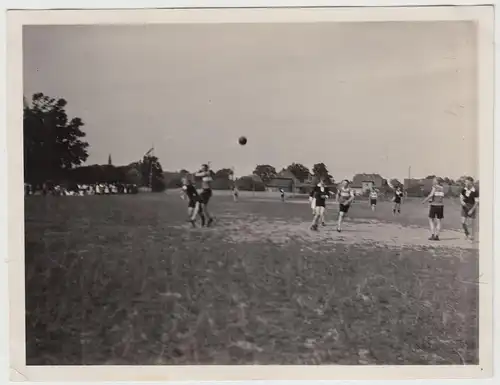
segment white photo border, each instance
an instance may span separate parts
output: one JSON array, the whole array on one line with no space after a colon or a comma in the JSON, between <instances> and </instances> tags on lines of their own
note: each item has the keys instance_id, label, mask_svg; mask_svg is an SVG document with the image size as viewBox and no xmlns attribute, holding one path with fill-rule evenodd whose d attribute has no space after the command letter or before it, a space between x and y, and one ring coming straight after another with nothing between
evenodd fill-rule
<instances>
[{"instance_id":1,"label":"white photo border","mask_svg":"<svg viewBox=\"0 0 500 385\"><path fill-rule=\"evenodd\" d=\"M9 196L7 211L0 224L8 226L8 233L1 231L8 243L4 267L8 267L10 314L9 354L10 358L10 380L17 381L170 381L191 380L196 381L221 380L349 380L487 378L492 375L493 325L492 321L493 307L493 212L494 154L493 115L494 105L493 64L494 60L493 37L494 31L493 12L491 6L467 7L478 2L439 2L443 4L464 4L460 7L422 7L430 2L414 1L409 4L422 6L410 9L401 7L409 3L397 2L369 2L370 5L397 5L398 7L376 8L322 8L317 6L344 5L368 5L366 1L314 2L314 8L255 8L249 9L225 8L221 1L176 1L177 7L211 7L211 9L174 9L176 4L156 1L136 1L128 8L143 7L172 7L168 10L152 9L107 10L11 11L7 17L7 54L5 62L7 70L7 88L5 109L7 117L6 143L0 142L0 149L8 148L9 152L1 159L9 183L3 183L0 197ZM24 224L22 163L22 24L76 24L117 23L126 24L143 22L154 23L175 22L179 23L262 22L300 22L314 21L436 20L474 20L478 21L479 65L478 92L479 100L479 142L481 193L480 275L482 284L480 291L480 366L354 366L317 366L122 366L118 367L108 366L49 366L45 367L25 366L24 302ZM52 3L59 3L58 8L112 8L125 7L124 2L110 1L104 6L96 1L77 2L31 1L31 8L53 8ZM276 6L278 2L254 1L251 6ZM281 6L298 6L312 3L294 1ZM248 2L234 1L230 5L248 7ZM12 2L11 8L18 8L23 2ZM1 237L0 245L7 244Z\"/></svg>"}]
</instances>

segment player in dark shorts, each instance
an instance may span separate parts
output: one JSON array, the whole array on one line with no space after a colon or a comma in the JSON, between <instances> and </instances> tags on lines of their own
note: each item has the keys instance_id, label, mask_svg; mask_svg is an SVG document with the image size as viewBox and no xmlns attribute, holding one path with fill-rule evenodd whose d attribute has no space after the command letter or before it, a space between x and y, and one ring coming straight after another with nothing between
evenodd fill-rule
<instances>
[{"instance_id":1,"label":"player in dark shorts","mask_svg":"<svg viewBox=\"0 0 500 385\"><path fill-rule=\"evenodd\" d=\"M375 211L377 203L378 195L377 189L373 188L370 190L369 197L369 203L372 210L373 211Z\"/></svg>"},{"instance_id":2,"label":"player in dark shorts","mask_svg":"<svg viewBox=\"0 0 500 385\"><path fill-rule=\"evenodd\" d=\"M204 214L208 220L207 227L209 227L213 222L213 217L209 214L208 207L209 202L212 196L212 191L211 184L212 180L211 171L208 164L203 164L201 170L195 175L201 178L202 188L200 195L202 207Z\"/></svg>"},{"instance_id":3,"label":"player in dark shorts","mask_svg":"<svg viewBox=\"0 0 500 385\"><path fill-rule=\"evenodd\" d=\"M439 237L441 229L442 220L444 217L444 188L442 185L442 179L436 177L433 182L433 186L430 194L426 197L422 203L430 202L429 213L429 222L431 234L429 240L440 241Z\"/></svg>"},{"instance_id":4,"label":"player in dark shorts","mask_svg":"<svg viewBox=\"0 0 500 385\"><path fill-rule=\"evenodd\" d=\"M342 224L345 216L348 212L351 204L353 201L355 196L353 190L349 186L349 180L344 180L341 187L338 189L337 196L337 202L339 205L339 209L337 231L342 232Z\"/></svg>"},{"instance_id":5,"label":"player in dark shorts","mask_svg":"<svg viewBox=\"0 0 500 385\"><path fill-rule=\"evenodd\" d=\"M401 206L404 194L402 187L399 185L395 188L394 192L393 203L394 201L393 211L393 215L400 214L401 212Z\"/></svg>"},{"instance_id":6,"label":"player in dark shorts","mask_svg":"<svg viewBox=\"0 0 500 385\"><path fill-rule=\"evenodd\" d=\"M279 190L280 194L280 198L283 203L285 200L285 192L281 187Z\"/></svg>"},{"instance_id":7,"label":"player in dark shorts","mask_svg":"<svg viewBox=\"0 0 500 385\"><path fill-rule=\"evenodd\" d=\"M326 201L330 196L330 191L325 185L323 180L320 181L313 189L310 194L310 198L314 200L315 203L314 208L314 213L313 220L310 229L316 231L318 230L318 225L321 221L321 225L325 226L324 218L326 207Z\"/></svg>"},{"instance_id":8,"label":"player in dark shorts","mask_svg":"<svg viewBox=\"0 0 500 385\"><path fill-rule=\"evenodd\" d=\"M465 181L465 185L460 194L461 212L462 226L467 239L474 241L475 225L475 221L477 209L479 202L479 193L474 186L474 179L471 177L467 177ZM471 231L469 231L468 223L471 227Z\"/></svg>"},{"instance_id":9,"label":"player in dark shorts","mask_svg":"<svg viewBox=\"0 0 500 385\"><path fill-rule=\"evenodd\" d=\"M196 218L198 214L201 219L201 225L204 226L205 224L205 218L201 204L201 198L192 182L192 180L188 177L184 177L182 181L183 184L182 189L182 193L181 197L188 199L188 221L193 225L191 226L196 227Z\"/></svg>"}]
</instances>

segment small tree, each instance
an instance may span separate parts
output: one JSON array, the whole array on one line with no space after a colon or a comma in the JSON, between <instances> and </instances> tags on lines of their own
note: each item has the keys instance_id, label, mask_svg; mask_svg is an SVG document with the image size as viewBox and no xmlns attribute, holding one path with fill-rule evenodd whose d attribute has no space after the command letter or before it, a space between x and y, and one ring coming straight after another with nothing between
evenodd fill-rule
<instances>
[{"instance_id":1,"label":"small tree","mask_svg":"<svg viewBox=\"0 0 500 385\"><path fill-rule=\"evenodd\" d=\"M330 185L334 183L334 179L333 179L332 175L330 175L326 166L324 163L318 163L313 166L313 168L312 172L315 177L323 179L327 185Z\"/></svg>"},{"instance_id":2,"label":"small tree","mask_svg":"<svg viewBox=\"0 0 500 385\"><path fill-rule=\"evenodd\" d=\"M265 164L263 165L257 165L254 171L253 170L253 174L258 175L264 183L268 183L271 180L276 177L277 173L275 168L274 167L270 165Z\"/></svg>"},{"instance_id":3,"label":"small tree","mask_svg":"<svg viewBox=\"0 0 500 385\"><path fill-rule=\"evenodd\" d=\"M311 174L308 168L302 164L298 163L293 163L287 167L287 170L291 172L300 182L303 182L309 178Z\"/></svg>"}]
</instances>

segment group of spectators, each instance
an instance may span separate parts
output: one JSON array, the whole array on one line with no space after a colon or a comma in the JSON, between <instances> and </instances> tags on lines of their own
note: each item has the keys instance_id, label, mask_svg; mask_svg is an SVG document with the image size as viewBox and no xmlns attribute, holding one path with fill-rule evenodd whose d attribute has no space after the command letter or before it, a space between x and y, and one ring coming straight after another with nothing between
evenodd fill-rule
<instances>
[{"instance_id":1,"label":"group of spectators","mask_svg":"<svg viewBox=\"0 0 500 385\"><path fill-rule=\"evenodd\" d=\"M83 184L76 184L70 187L63 186L56 184L51 186L43 185L40 189L36 189L33 185L26 183L24 184L25 195L34 195L39 194L43 195L66 196L106 195L127 194L137 194L139 190L137 185L133 184L111 183Z\"/></svg>"}]
</instances>

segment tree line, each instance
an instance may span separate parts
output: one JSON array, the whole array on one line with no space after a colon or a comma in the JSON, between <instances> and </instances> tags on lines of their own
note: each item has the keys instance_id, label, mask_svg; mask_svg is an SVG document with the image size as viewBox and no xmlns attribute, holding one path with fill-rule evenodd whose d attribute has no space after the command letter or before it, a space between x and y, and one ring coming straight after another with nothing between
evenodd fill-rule
<instances>
[{"instance_id":1,"label":"tree line","mask_svg":"<svg viewBox=\"0 0 500 385\"><path fill-rule=\"evenodd\" d=\"M115 167L111 164L82 166L88 158L89 143L85 141L86 133L82 130L85 124L80 117L69 118L66 111L67 101L62 98L57 99L47 96L42 93L35 93L29 101L24 97L23 119L24 181L36 189L57 184L67 185L101 183L119 183L150 187L155 191L160 191L164 189L163 170L158 158L151 155L146 155L140 160L124 166Z\"/></svg>"},{"instance_id":2,"label":"tree line","mask_svg":"<svg viewBox=\"0 0 500 385\"><path fill-rule=\"evenodd\" d=\"M84 123L80 117L69 118L66 111L67 101L61 98L57 99L36 92L29 102L25 97L23 114L24 176L25 182L37 187L46 184L70 184L119 183L150 187L154 191L159 191L180 186L182 176L189 173L186 169L176 173L165 173L158 158L147 153L138 161L122 166L113 166L109 160L108 164L82 166L88 158L89 143L85 140ZM214 189L228 189L235 186L243 190L263 191L266 185L284 171L288 171L301 183L308 183L312 177L324 180L327 185L335 185L335 180L324 163L315 163L311 169L302 164L294 162L278 172L274 166L267 164L258 164L251 175L235 179L231 168L221 168L213 173ZM443 178L445 183L450 185L461 183L463 177L456 181L450 178ZM429 175L425 179L433 179L435 175ZM393 179L393 184L400 182Z\"/></svg>"}]
</instances>

